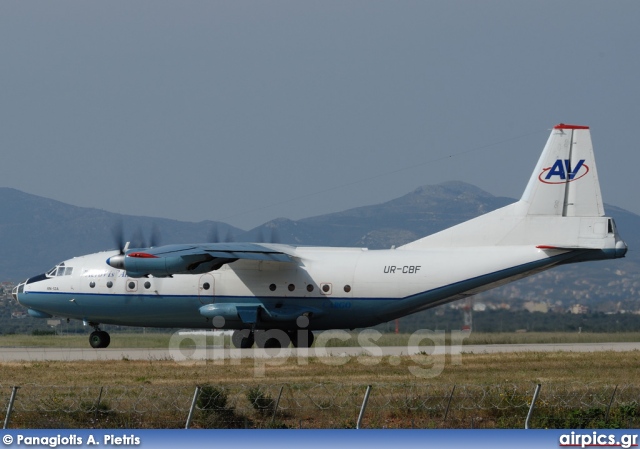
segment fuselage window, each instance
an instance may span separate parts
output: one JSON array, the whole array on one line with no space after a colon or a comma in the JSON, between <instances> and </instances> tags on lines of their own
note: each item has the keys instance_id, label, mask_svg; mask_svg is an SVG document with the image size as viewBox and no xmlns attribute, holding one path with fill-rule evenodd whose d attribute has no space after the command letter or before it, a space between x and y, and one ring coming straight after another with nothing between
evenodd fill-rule
<instances>
[{"instance_id":1,"label":"fuselage window","mask_svg":"<svg viewBox=\"0 0 640 449\"><path fill-rule=\"evenodd\" d=\"M292 292L293 291L295 290L295 285L293 284L289 284L288 286L288 290Z\"/></svg>"},{"instance_id":2,"label":"fuselage window","mask_svg":"<svg viewBox=\"0 0 640 449\"><path fill-rule=\"evenodd\" d=\"M276 289L276 285L272 283L269 287L270 291L275 291Z\"/></svg>"},{"instance_id":3,"label":"fuselage window","mask_svg":"<svg viewBox=\"0 0 640 449\"><path fill-rule=\"evenodd\" d=\"M314 290L314 286L312 284L308 284L306 288L308 292L312 292Z\"/></svg>"},{"instance_id":4,"label":"fuselage window","mask_svg":"<svg viewBox=\"0 0 640 449\"><path fill-rule=\"evenodd\" d=\"M145 282L144 286L147 290L148 289L151 287L151 284L148 280L147 282Z\"/></svg>"}]
</instances>

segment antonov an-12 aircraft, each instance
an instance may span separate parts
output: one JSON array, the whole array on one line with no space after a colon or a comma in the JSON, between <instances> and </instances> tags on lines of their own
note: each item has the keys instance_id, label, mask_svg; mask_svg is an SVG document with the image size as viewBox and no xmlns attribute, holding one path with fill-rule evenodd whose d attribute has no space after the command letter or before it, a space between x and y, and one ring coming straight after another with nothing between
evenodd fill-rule
<instances>
[{"instance_id":1,"label":"antonov an-12 aircraft","mask_svg":"<svg viewBox=\"0 0 640 449\"><path fill-rule=\"evenodd\" d=\"M560 124L554 127L520 201L399 247L386 250L368 250L364 248L308 247L269 243L207 243L171 245L102 252L66 260L45 273L28 279L17 286L13 294L32 317L45 318L55 316L84 321L95 329L88 337L93 348L106 348L110 341L109 334L99 328L101 324L152 327L210 329L234 329L232 342L238 348L259 347L311 347L314 330L362 328L372 326L475 294L562 264L624 257L627 247L618 235L613 219L605 216L589 127Z\"/></svg>"}]
</instances>

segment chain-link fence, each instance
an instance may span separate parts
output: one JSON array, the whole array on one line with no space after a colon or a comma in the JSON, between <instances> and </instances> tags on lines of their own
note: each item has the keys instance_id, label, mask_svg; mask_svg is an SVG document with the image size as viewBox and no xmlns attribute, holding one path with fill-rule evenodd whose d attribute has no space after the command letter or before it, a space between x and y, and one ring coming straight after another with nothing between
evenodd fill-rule
<instances>
[{"instance_id":1,"label":"chain-link fence","mask_svg":"<svg viewBox=\"0 0 640 449\"><path fill-rule=\"evenodd\" d=\"M535 384L450 385L418 383L372 383L365 410L362 403L368 385L343 383L288 383L254 386L236 384L232 385L136 386L55 386L23 385L18 388L0 384L0 400L4 407L4 419L9 428L183 428L187 425L191 428L355 428L362 410L361 428L523 428L536 388ZM559 384L543 384L529 423L529 428L640 428L640 385L610 385L599 383L563 383Z\"/></svg>"}]
</instances>

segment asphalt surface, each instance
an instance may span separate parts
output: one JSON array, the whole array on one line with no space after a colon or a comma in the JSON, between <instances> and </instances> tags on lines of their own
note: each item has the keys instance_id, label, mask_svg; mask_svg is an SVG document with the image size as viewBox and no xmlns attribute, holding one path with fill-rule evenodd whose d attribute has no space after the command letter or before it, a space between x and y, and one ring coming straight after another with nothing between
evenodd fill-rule
<instances>
[{"instance_id":1,"label":"asphalt surface","mask_svg":"<svg viewBox=\"0 0 640 449\"><path fill-rule=\"evenodd\" d=\"M423 353L438 355L445 353L455 355L470 353L481 354L520 352L578 352L627 351L640 350L640 343L576 343L572 344L519 344L444 346L433 348L417 346L407 347L335 347L304 349L233 349L210 346L189 349L169 348L164 349L148 348L108 348L104 349L51 347L0 347L0 362L35 361L121 360L174 360L179 362L188 361L252 358L321 357L348 357L372 355L377 356L390 356L413 355Z\"/></svg>"}]
</instances>

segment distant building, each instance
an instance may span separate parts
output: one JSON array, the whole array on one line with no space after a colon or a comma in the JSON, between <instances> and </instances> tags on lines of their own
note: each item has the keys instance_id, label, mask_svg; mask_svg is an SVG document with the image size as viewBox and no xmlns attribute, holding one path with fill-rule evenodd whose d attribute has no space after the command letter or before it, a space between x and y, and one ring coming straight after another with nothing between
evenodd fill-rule
<instances>
[{"instance_id":1,"label":"distant building","mask_svg":"<svg viewBox=\"0 0 640 449\"><path fill-rule=\"evenodd\" d=\"M475 312L483 312L487 310L487 305L483 303L479 302L478 303L474 303L472 309Z\"/></svg>"},{"instance_id":2,"label":"distant building","mask_svg":"<svg viewBox=\"0 0 640 449\"><path fill-rule=\"evenodd\" d=\"M528 311L531 312L535 312L548 313L549 311L549 306L547 303L541 302L528 301L523 304L523 308Z\"/></svg>"},{"instance_id":3,"label":"distant building","mask_svg":"<svg viewBox=\"0 0 640 449\"><path fill-rule=\"evenodd\" d=\"M588 307L581 304L575 304L570 307L569 311L573 314L585 314L589 312L589 308Z\"/></svg>"}]
</instances>

